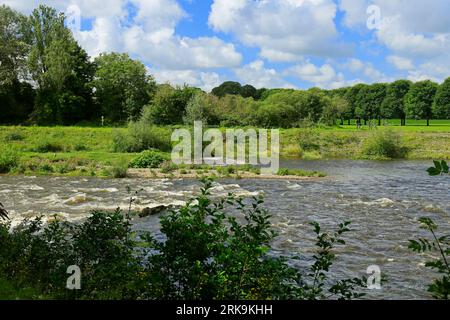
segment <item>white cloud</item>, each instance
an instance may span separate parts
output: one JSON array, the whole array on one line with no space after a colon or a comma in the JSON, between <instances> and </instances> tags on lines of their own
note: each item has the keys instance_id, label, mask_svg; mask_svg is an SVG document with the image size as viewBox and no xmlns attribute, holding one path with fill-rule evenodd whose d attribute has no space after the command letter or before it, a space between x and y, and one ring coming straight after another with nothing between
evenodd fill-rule
<instances>
[{"instance_id":1,"label":"white cloud","mask_svg":"<svg viewBox=\"0 0 450 320\"><path fill-rule=\"evenodd\" d=\"M258 88L294 88L294 85L288 82L274 69L270 68L266 68L262 60L256 60L246 65L241 68L235 69L235 73L238 79L243 83L247 84L251 84Z\"/></svg>"},{"instance_id":2,"label":"white cloud","mask_svg":"<svg viewBox=\"0 0 450 320\"><path fill-rule=\"evenodd\" d=\"M158 76L162 81L170 81L176 84L187 83L207 89L210 85L206 84L207 79L215 85L217 73L208 70L216 68L239 67L242 57L233 44L224 41L216 37L182 37L176 34L176 25L184 18L188 16L176 0L52 0L30 1L24 0L4 1L0 0L0 4L4 3L27 14L41 3L54 7L60 11L65 11L71 4L79 7L81 16L92 20L92 27L88 30L74 30L74 36L83 48L87 50L90 55L94 57L103 52L115 51L128 53L132 56L138 57L146 64L159 71Z\"/></svg>"},{"instance_id":3,"label":"white cloud","mask_svg":"<svg viewBox=\"0 0 450 320\"><path fill-rule=\"evenodd\" d=\"M392 55L387 57L387 61L396 67L397 69L402 70L410 70L414 68L414 66L412 60L410 59L398 56L394 56Z\"/></svg>"},{"instance_id":4,"label":"white cloud","mask_svg":"<svg viewBox=\"0 0 450 320\"><path fill-rule=\"evenodd\" d=\"M396 1L388 0L340 0L339 9L345 12L344 25L350 28L357 28L364 30L368 17L366 10L369 5L375 5L380 8L381 20L374 32L375 39L381 44L387 47L392 52L386 59L399 70L407 70L411 79L419 79L428 78L441 80L447 76L443 71L447 71L450 64L450 33L449 4L448 0L400 0Z\"/></svg>"},{"instance_id":5,"label":"white cloud","mask_svg":"<svg viewBox=\"0 0 450 320\"><path fill-rule=\"evenodd\" d=\"M245 45L261 48L260 56L271 61L300 61L304 55L335 56L349 53L349 47L338 41L338 33L335 26L334 20L336 13L336 4L331 0L300 0L276 1L229 0L214 0L209 18L209 24L216 31L231 33Z\"/></svg>"},{"instance_id":6,"label":"white cloud","mask_svg":"<svg viewBox=\"0 0 450 320\"><path fill-rule=\"evenodd\" d=\"M287 75L295 77L303 81L309 82L314 86L323 88L332 89L348 86L359 82L359 80L346 80L342 72L338 72L329 64L324 64L320 66L317 66L310 62L306 62L304 63L295 65L287 69L284 73Z\"/></svg>"},{"instance_id":7,"label":"white cloud","mask_svg":"<svg viewBox=\"0 0 450 320\"><path fill-rule=\"evenodd\" d=\"M173 85L181 85L188 84L192 86L198 87L205 91L209 92L215 87L219 86L224 81L218 73L212 72L204 72L196 70L151 70L151 72L155 77L158 83L169 83Z\"/></svg>"}]
</instances>

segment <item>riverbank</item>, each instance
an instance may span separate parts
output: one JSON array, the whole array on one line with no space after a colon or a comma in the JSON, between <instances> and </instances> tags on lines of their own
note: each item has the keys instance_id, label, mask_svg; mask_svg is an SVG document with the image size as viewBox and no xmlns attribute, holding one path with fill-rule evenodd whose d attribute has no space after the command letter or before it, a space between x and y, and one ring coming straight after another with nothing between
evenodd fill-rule
<instances>
[{"instance_id":1,"label":"riverbank","mask_svg":"<svg viewBox=\"0 0 450 320\"><path fill-rule=\"evenodd\" d=\"M129 162L138 157L138 153L114 152L114 140L117 135L126 134L128 128L56 127L25 127L3 126L0 129L0 148L2 152L0 156L0 173L35 175L89 176L104 177L125 177ZM310 160L345 159L374 159L371 155L364 154L363 150L368 143L377 133L390 131L396 133L400 139L405 159L413 160L450 159L450 127L441 123L435 126L380 127L377 131L366 128L359 130L352 126L309 128L301 129L297 128L281 130L280 145L280 157L284 158ZM170 172L160 176L184 178L195 177L203 175L203 169L191 174ZM244 172L236 177L243 176L250 178L258 178L253 172ZM318 173L310 173L314 178ZM231 175L225 174L226 178Z\"/></svg>"}]
</instances>

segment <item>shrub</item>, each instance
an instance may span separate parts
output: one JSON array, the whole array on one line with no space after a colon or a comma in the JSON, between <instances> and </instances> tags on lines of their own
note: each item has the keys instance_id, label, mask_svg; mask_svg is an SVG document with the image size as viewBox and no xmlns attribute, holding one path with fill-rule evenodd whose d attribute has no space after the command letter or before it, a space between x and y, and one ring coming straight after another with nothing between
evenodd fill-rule
<instances>
[{"instance_id":1,"label":"shrub","mask_svg":"<svg viewBox=\"0 0 450 320\"><path fill-rule=\"evenodd\" d=\"M19 133L15 132L11 132L5 136L5 141L21 141L25 139L24 136Z\"/></svg>"},{"instance_id":2,"label":"shrub","mask_svg":"<svg viewBox=\"0 0 450 320\"><path fill-rule=\"evenodd\" d=\"M41 153L62 152L64 151L64 147L61 145L56 143L50 142L45 142L40 144L33 150L36 152Z\"/></svg>"},{"instance_id":3,"label":"shrub","mask_svg":"<svg viewBox=\"0 0 450 320\"><path fill-rule=\"evenodd\" d=\"M402 145L402 140L400 135L392 131L379 131L374 134L365 141L363 146L362 153L363 157L375 159L391 159L404 158L408 151L406 147Z\"/></svg>"},{"instance_id":4,"label":"shrub","mask_svg":"<svg viewBox=\"0 0 450 320\"><path fill-rule=\"evenodd\" d=\"M111 176L114 178L126 178L127 176L127 172L128 166L125 164L118 164L120 165L116 165L111 168Z\"/></svg>"},{"instance_id":5,"label":"shrub","mask_svg":"<svg viewBox=\"0 0 450 320\"><path fill-rule=\"evenodd\" d=\"M313 130L315 129L306 128L300 131L298 139L299 143L300 146L303 151L316 151L320 149L320 143L319 145L320 138L320 134Z\"/></svg>"},{"instance_id":6,"label":"shrub","mask_svg":"<svg viewBox=\"0 0 450 320\"><path fill-rule=\"evenodd\" d=\"M0 173L7 173L17 166L18 166L20 158L16 150L10 147L1 147L0 150Z\"/></svg>"},{"instance_id":7,"label":"shrub","mask_svg":"<svg viewBox=\"0 0 450 320\"><path fill-rule=\"evenodd\" d=\"M158 168L164 161L169 159L169 157L159 152L146 150L148 151L146 151L142 152L138 157L134 159L130 162L129 167L134 168Z\"/></svg>"},{"instance_id":8,"label":"shrub","mask_svg":"<svg viewBox=\"0 0 450 320\"><path fill-rule=\"evenodd\" d=\"M89 149L88 147L83 144L79 143L77 144L75 144L73 148L74 151L88 151Z\"/></svg>"}]
</instances>

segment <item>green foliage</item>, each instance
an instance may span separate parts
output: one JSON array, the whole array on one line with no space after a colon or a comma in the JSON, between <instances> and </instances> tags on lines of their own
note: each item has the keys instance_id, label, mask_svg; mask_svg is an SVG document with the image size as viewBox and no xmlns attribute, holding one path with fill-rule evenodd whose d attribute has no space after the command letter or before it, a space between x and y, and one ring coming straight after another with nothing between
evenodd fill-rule
<instances>
[{"instance_id":1,"label":"green foliage","mask_svg":"<svg viewBox=\"0 0 450 320\"><path fill-rule=\"evenodd\" d=\"M127 285L131 285L134 280L130 277L137 274L138 264L133 255L134 249L134 242L130 240L130 224L119 211L112 213L94 212L83 224L75 225L62 222L56 219L44 227L40 218L30 221L26 221L10 232L8 223L0 225L0 237L2 245L0 249L0 271L3 277L10 279L22 286L32 285L44 293L49 293L58 298L115 299L137 299L135 295L127 289ZM83 271L83 281L81 293L65 290L67 276L66 271L69 265L78 265Z\"/></svg>"},{"instance_id":2,"label":"green foliage","mask_svg":"<svg viewBox=\"0 0 450 320\"><path fill-rule=\"evenodd\" d=\"M168 160L168 156L159 152L147 150L147 151L142 152L139 156L132 160L129 165L130 168L158 168L164 161Z\"/></svg>"},{"instance_id":3,"label":"green foliage","mask_svg":"<svg viewBox=\"0 0 450 320\"><path fill-rule=\"evenodd\" d=\"M433 114L435 118L442 119L450 119L450 76L438 87L434 101L433 106Z\"/></svg>"},{"instance_id":4,"label":"green foliage","mask_svg":"<svg viewBox=\"0 0 450 320\"><path fill-rule=\"evenodd\" d=\"M19 159L20 161L19 155L15 149L11 147L0 147L0 174L3 173L7 173L9 172L19 164Z\"/></svg>"},{"instance_id":5,"label":"green foliage","mask_svg":"<svg viewBox=\"0 0 450 320\"><path fill-rule=\"evenodd\" d=\"M409 91L411 86L411 82L406 80L398 80L388 85L386 89L386 96L381 106L381 115L386 118L390 119L395 118L399 118L403 120L405 117L405 96Z\"/></svg>"},{"instance_id":6,"label":"green foliage","mask_svg":"<svg viewBox=\"0 0 450 320\"><path fill-rule=\"evenodd\" d=\"M111 176L114 178L125 178L127 177L127 173L128 165L125 163L121 164L119 164L112 167L111 170Z\"/></svg>"},{"instance_id":7,"label":"green foliage","mask_svg":"<svg viewBox=\"0 0 450 320\"><path fill-rule=\"evenodd\" d=\"M405 97L405 103L406 113L407 117L414 119L425 119L429 120L433 118L432 111L432 107L435 95L438 85L430 80L416 82L412 85L408 93Z\"/></svg>"},{"instance_id":8,"label":"green foliage","mask_svg":"<svg viewBox=\"0 0 450 320\"><path fill-rule=\"evenodd\" d=\"M33 79L38 85L35 109L32 115L33 120L41 124L61 124L66 125L75 123L92 116L92 91L88 84L93 79L94 67L85 51L78 45L70 31L65 25L65 19L63 14L59 14L55 9L41 5L33 11L26 23L27 40L30 44L30 53L28 57L28 69Z\"/></svg>"},{"instance_id":9,"label":"green foliage","mask_svg":"<svg viewBox=\"0 0 450 320\"><path fill-rule=\"evenodd\" d=\"M100 113L113 122L124 122L130 120L136 121L140 116L144 105L148 104L156 89L156 85L152 77L147 75L146 67L140 62L132 59L126 54L110 53L108 54L103 54L96 58L95 61L97 68L93 85L96 89L95 95L102 109Z\"/></svg>"},{"instance_id":10,"label":"green foliage","mask_svg":"<svg viewBox=\"0 0 450 320\"><path fill-rule=\"evenodd\" d=\"M201 121L205 127L211 120L212 115L209 113L212 108L211 103L210 105L211 99L206 94L202 93L197 93L190 99L186 107L185 114L183 118L184 124L189 125L193 125L195 121Z\"/></svg>"},{"instance_id":11,"label":"green foliage","mask_svg":"<svg viewBox=\"0 0 450 320\"><path fill-rule=\"evenodd\" d=\"M425 266L437 272L442 277L434 280L428 287L428 291L437 299L443 299L448 300L450 297L450 267L449 263L450 253L450 235L437 235L438 226L431 218L423 217L418 220L422 227L420 228L427 230L432 235L432 239L425 238L421 237L413 240L409 240L409 248L415 252L423 254L428 252L432 254L434 253L438 253L438 257L426 262ZM449 174L449 167L446 161L442 160L443 161L434 161L434 167L429 168L428 171L429 175L434 176L445 174Z\"/></svg>"},{"instance_id":12,"label":"green foliage","mask_svg":"<svg viewBox=\"0 0 450 320\"><path fill-rule=\"evenodd\" d=\"M5 5L1 5L0 8L0 62L0 84L10 84L15 81L21 76L23 76L26 63L26 56L28 52L28 47L26 43L24 24L26 17Z\"/></svg>"},{"instance_id":13,"label":"green foliage","mask_svg":"<svg viewBox=\"0 0 450 320\"><path fill-rule=\"evenodd\" d=\"M449 174L449 167L446 161L442 160L443 161L434 161L434 167L431 167L426 171L430 174L428 175L435 176L445 174Z\"/></svg>"},{"instance_id":14,"label":"green foliage","mask_svg":"<svg viewBox=\"0 0 450 320\"><path fill-rule=\"evenodd\" d=\"M43 142L36 147L34 151L40 153L48 153L52 152L53 153L62 152L64 151L64 147L61 145L57 143L51 142Z\"/></svg>"},{"instance_id":15,"label":"green foliage","mask_svg":"<svg viewBox=\"0 0 450 320\"><path fill-rule=\"evenodd\" d=\"M280 168L278 172L277 171L277 175L282 176L290 176L309 177L324 177L327 175L326 174L321 172L315 171L309 171L298 169L297 169Z\"/></svg>"},{"instance_id":16,"label":"green foliage","mask_svg":"<svg viewBox=\"0 0 450 320\"><path fill-rule=\"evenodd\" d=\"M15 141L20 141L24 140L24 136L19 133L15 132L11 132L6 135L4 139L8 142Z\"/></svg>"},{"instance_id":17,"label":"green foliage","mask_svg":"<svg viewBox=\"0 0 450 320\"><path fill-rule=\"evenodd\" d=\"M394 159L403 158L407 155L408 150L403 144L401 137L398 133L390 130L385 131L378 131L368 138L364 143L362 151L362 156L373 159Z\"/></svg>"},{"instance_id":18,"label":"green foliage","mask_svg":"<svg viewBox=\"0 0 450 320\"><path fill-rule=\"evenodd\" d=\"M169 129L157 127L142 120L135 122L130 122L128 126L128 130L126 133L116 132L113 138L113 152L139 152L151 149L157 149L163 151L170 151L172 147L171 142L171 133Z\"/></svg>"},{"instance_id":19,"label":"green foliage","mask_svg":"<svg viewBox=\"0 0 450 320\"><path fill-rule=\"evenodd\" d=\"M446 235L438 236L436 232L438 228L437 224L432 219L425 217L419 219L422 228L430 232L432 236L432 240L425 238L419 238L416 240L409 240L409 248L415 252L420 253L430 252L431 253L436 252L439 254L439 258L427 261L425 266L438 272L442 277L434 280L433 283L428 286L428 291L437 299L443 299L448 300L450 297L450 267L449 263L450 253L450 235Z\"/></svg>"},{"instance_id":20,"label":"green foliage","mask_svg":"<svg viewBox=\"0 0 450 320\"><path fill-rule=\"evenodd\" d=\"M191 88L186 86L173 88L169 85L160 85L157 90L150 105L146 106L144 109L143 114L141 119L147 123L151 123L159 125L182 124L188 103L195 95L199 93L199 89Z\"/></svg>"},{"instance_id":21,"label":"green foliage","mask_svg":"<svg viewBox=\"0 0 450 320\"><path fill-rule=\"evenodd\" d=\"M302 150L305 151L315 151L320 149L320 136L318 132L316 130L308 128L303 128L299 133L298 138L299 144Z\"/></svg>"}]
</instances>

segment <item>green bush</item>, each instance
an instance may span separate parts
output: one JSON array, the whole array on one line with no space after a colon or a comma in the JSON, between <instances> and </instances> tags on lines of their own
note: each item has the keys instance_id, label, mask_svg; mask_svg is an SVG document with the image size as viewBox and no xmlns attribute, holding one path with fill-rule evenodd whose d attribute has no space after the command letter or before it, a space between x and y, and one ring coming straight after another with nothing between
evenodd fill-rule
<instances>
[{"instance_id":1,"label":"green bush","mask_svg":"<svg viewBox=\"0 0 450 320\"><path fill-rule=\"evenodd\" d=\"M25 139L24 136L19 133L15 132L10 132L12 133L8 133L5 137L5 141L21 141Z\"/></svg>"},{"instance_id":2,"label":"green bush","mask_svg":"<svg viewBox=\"0 0 450 320\"><path fill-rule=\"evenodd\" d=\"M16 150L10 147L1 147L0 150L0 173L7 173L17 166L18 166L20 158Z\"/></svg>"},{"instance_id":3,"label":"green bush","mask_svg":"<svg viewBox=\"0 0 450 320\"><path fill-rule=\"evenodd\" d=\"M298 139L299 143L300 146L303 151L316 151L320 149L320 136L318 132L314 131L314 129L306 128L305 128L300 131Z\"/></svg>"},{"instance_id":4,"label":"green bush","mask_svg":"<svg viewBox=\"0 0 450 320\"><path fill-rule=\"evenodd\" d=\"M398 133L391 131L378 131L366 140L364 143L362 151L362 156L366 158L375 159L394 159L403 158L407 155L408 149L403 145L401 137Z\"/></svg>"},{"instance_id":5,"label":"green bush","mask_svg":"<svg viewBox=\"0 0 450 320\"><path fill-rule=\"evenodd\" d=\"M147 151L142 152L139 156L132 160L129 165L130 168L158 168L164 161L169 160L168 156L159 152L147 150Z\"/></svg>"},{"instance_id":6,"label":"green bush","mask_svg":"<svg viewBox=\"0 0 450 320\"><path fill-rule=\"evenodd\" d=\"M64 147L61 145L56 143L50 142L46 142L39 144L34 150L35 152L42 153L52 153L62 152L64 151Z\"/></svg>"}]
</instances>

